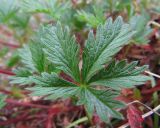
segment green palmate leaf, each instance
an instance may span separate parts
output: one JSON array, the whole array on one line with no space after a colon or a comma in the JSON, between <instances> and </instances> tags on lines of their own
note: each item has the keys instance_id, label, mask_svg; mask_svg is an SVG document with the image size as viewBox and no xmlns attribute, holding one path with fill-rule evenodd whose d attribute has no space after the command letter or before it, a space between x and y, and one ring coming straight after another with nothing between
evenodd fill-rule
<instances>
[{"instance_id":1,"label":"green palmate leaf","mask_svg":"<svg viewBox=\"0 0 160 128\"><path fill-rule=\"evenodd\" d=\"M21 61L24 65L24 66L32 71L36 71L36 69L34 65L34 63L32 59L32 54L28 45L23 45L25 46L17 51L19 51L19 55L21 59Z\"/></svg>"},{"instance_id":2,"label":"green palmate leaf","mask_svg":"<svg viewBox=\"0 0 160 128\"><path fill-rule=\"evenodd\" d=\"M80 99L79 104L83 104L85 105L87 110L89 114L92 114L95 109L97 113L103 121L108 121L110 116L117 118L122 119L123 117L120 113L114 110L116 108L124 107L124 104L122 102L114 100L115 97L118 96L119 93L116 92L111 90L98 90L91 88L83 88L79 91L79 95Z\"/></svg>"},{"instance_id":3,"label":"green palmate leaf","mask_svg":"<svg viewBox=\"0 0 160 128\"><path fill-rule=\"evenodd\" d=\"M9 48L7 47L3 47L5 48L2 48L0 52L0 56L1 58L5 56L9 51Z\"/></svg>"},{"instance_id":4,"label":"green palmate leaf","mask_svg":"<svg viewBox=\"0 0 160 128\"><path fill-rule=\"evenodd\" d=\"M32 76L34 72L35 73L40 74L40 73L45 71L47 66L50 64L48 62L46 65L45 57L44 53L42 49L43 48L42 45L34 42L31 42L29 45L25 45L23 48L19 49L19 55L21 59L21 61L24 65L24 68L19 68L13 71L16 75L17 76L13 76L9 78L12 80L11 83L15 84L26 85L24 84L29 84L33 83L30 76Z\"/></svg>"},{"instance_id":5,"label":"green palmate leaf","mask_svg":"<svg viewBox=\"0 0 160 128\"><path fill-rule=\"evenodd\" d=\"M133 88L135 84L136 85L140 85L143 84L148 80L150 80L150 77L144 75L140 75L143 71L147 69L147 67L146 65L141 67L135 68L136 67L138 62L136 61L133 62L129 64L126 64L126 62L124 59L123 61L117 62L114 61L105 68L101 70L95 75L93 76L89 82L92 85L101 85L109 87L115 89L115 90L123 88Z\"/></svg>"},{"instance_id":6,"label":"green palmate leaf","mask_svg":"<svg viewBox=\"0 0 160 128\"><path fill-rule=\"evenodd\" d=\"M16 33L24 33L24 31L25 31L28 26L29 28L29 25L30 15L22 11L20 11L16 13L16 14L12 19L11 21L10 19L9 25L13 28L17 30L18 30L20 31Z\"/></svg>"},{"instance_id":7,"label":"green palmate leaf","mask_svg":"<svg viewBox=\"0 0 160 128\"><path fill-rule=\"evenodd\" d=\"M47 99L51 99L53 100L59 98L66 98L76 95L77 91L78 93L79 88L77 87L41 87L35 86L37 87L29 88L27 89L31 91L32 91L32 96L44 96L48 95L47 98Z\"/></svg>"},{"instance_id":8,"label":"green palmate leaf","mask_svg":"<svg viewBox=\"0 0 160 128\"><path fill-rule=\"evenodd\" d=\"M144 44L149 42L148 37L151 33L152 31L152 30L149 25L147 25L149 20L146 16L145 18L145 15L136 15L132 17L131 16L130 22L132 29L136 31L136 33L133 37L133 40L135 43Z\"/></svg>"},{"instance_id":9,"label":"green palmate leaf","mask_svg":"<svg viewBox=\"0 0 160 128\"><path fill-rule=\"evenodd\" d=\"M33 83L33 82L30 77L31 75L32 77L32 74L28 69L24 68L19 68L12 71L17 75L15 76L10 77L11 81L10 83L14 84L25 85Z\"/></svg>"},{"instance_id":10,"label":"green palmate leaf","mask_svg":"<svg viewBox=\"0 0 160 128\"><path fill-rule=\"evenodd\" d=\"M78 64L79 64L79 47L77 43L76 45L76 41L75 37L70 35L70 32L68 28L67 27L63 28L62 27L60 23L56 23L58 24L55 26L49 26L44 28L44 35L42 38L42 44L46 46L45 51L48 56L48 59L56 65L57 65L57 68L63 71L70 76L76 81L79 82L80 80L80 76Z\"/></svg>"},{"instance_id":11,"label":"green palmate leaf","mask_svg":"<svg viewBox=\"0 0 160 128\"><path fill-rule=\"evenodd\" d=\"M48 16L49 16L56 19L57 20L61 18L66 11L68 11L68 10L71 6L69 0L67 3L65 0L65 2L62 0L63 1L53 0L38 0L34 1L26 0L22 0L22 8L28 12L32 12L37 13L37 12L48 14Z\"/></svg>"},{"instance_id":12,"label":"green palmate leaf","mask_svg":"<svg viewBox=\"0 0 160 128\"><path fill-rule=\"evenodd\" d=\"M42 73L41 76L37 76L33 77L33 80L34 82L37 86L31 88L27 88L32 91L33 91L32 95L41 96L46 96L47 94L47 98L52 99L63 98L61 97L66 98L72 96L76 96L80 97L80 99L79 103L85 105L89 113L93 113L94 109L95 109L102 119L106 121L107 120L108 120L110 116L118 118L122 118L122 115L114 110L116 108L118 108L124 106L124 104L118 101L114 100L115 97L118 96L119 93L111 91L111 90L102 91L100 90L96 90L92 88L85 88L78 86L63 79L58 77L58 75L54 73L49 74L47 73Z\"/></svg>"},{"instance_id":13,"label":"green palmate leaf","mask_svg":"<svg viewBox=\"0 0 160 128\"><path fill-rule=\"evenodd\" d=\"M121 13L119 12L123 13L125 12L129 15L132 15L134 13L135 9L133 5L133 4L132 0L105 0L103 4L104 4L108 12L109 11L112 13L117 13L115 12Z\"/></svg>"},{"instance_id":14,"label":"green palmate leaf","mask_svg":"<svg viewBox=\"0 0 160 128\"><path fill-rule=\"evenodd\" d=\"M88 23L86 24L94 28L96 28L100 23L104 23L105 21L104 13L104 9L101 7L95 6L94 8L93 6L93 10L94 12L93 13L87 12L86 12L83 10L81 10L77 11L77 18L81 21Z\"/></svg>"},{"instance_id":15,"label":"green palmate leaf","mask_svg":"<svg viewBox=\"0 0 160 128\"><path fill-rule=\"evenodd\" d=\"M15 0L0 0L0 23L4 23L9 21L10 19L10 18L14 17L14 16L16 13L18 9L17 5L17 1Z\"/></svg>"},{"instance_id":16,"label":"green palmate leaf","mask_svg":"<svg viewBox=\"0 0 160 128\"><path fill-rule=\"evenodd\" d=\"M36 87L28 88L28 89L33 91L32 95L40 96L49 95L48 98L56 99L57 98L63 97L65 98L69 96L75 95L76 93L79 89L79 87L78 86L63 79L59 77L58 76L57 74L53 73L49 74L45 72L40 75L42 76L38 76L32 77L33 82L37 85Z\"/></svg>"},{"instance_id":17,"label":"green palmate leaf","mask_svg":"<svg viewBox=\"0 0 160 128\"><path fill-rule=\"evenodd\" d=\"M42 49L42 45L38 43L32 42L29 46L25 45L22 49L19 49L19 54L21 58L22 63L26 66L25 67L29 69L33 72L40 72L44 71L45 67L45 57L44 53Z\"/></svg>"},{"instance_id":18,"label":"green palmate leaf","mask_svg":"<svg viewBox=\"0 0 160 128\"><path fill-rule=\"evenodd\" d=\"M43 51L42 48L41 44L35 43L30 43L30 47L29 45L32 56L33 63L35 67L38 71L39 72L41 72L45 71L45 56Z\"/></svg>"},{"instance_id":19,"label":"green palmate leaf","mask_svg":"<svg viewBox=\"0 0 160 128\"><path fill-rule=\"evenodd\" d=\"M6 96L2 94L0 94L0 109L5 106L6 103L5 102Z\"/></svg>"},{"instance_id":20,"label":"green palmate leaf","mask_svg":"<svg viewBox=\"0 0 160 128\"><path fill-rule=\"evenodd\" d=\"M22 61L25 64L24 69L20 69L15 72L17 76L13 77L13 83L18 83L23 84L28 82L36 85L28 89L32 91L32 95L40 96L44 96L50 99L65 98L74 96L78 100L78 104L84 105L89 115L92 115L95 110L103 121L108 121L109 117L122 118L122 115L114 109L123 107L123 103L115 100L119 93L119 89L124 88L129 88L135 85L143 84L145 81L149 80L149 77L140 74L146 69L146 66L136 68L138 62L133 62L128 64L124 61L116 62L114 61L108 65L107 64L112 60L114 55L121 49L121 47L128 43L128 41L134 33L131 29L128 24L124 24L122 18L118 17L113 23L110 17L104 25L100 25L97 29L96 36L94 36L93 32L90 32L82 55L82 68L80 73L79 68L79 47L76 41L75 37L70 35L70 30L66 27L62 27L60 23L55 26L46 26L41 29L39 33L41 40L41 44L32 44L23 48L23 50L20 50ZM66 80L58 75L58 73L52 73L48 67L46 71L46 64L50 65L49 60L55 67L71 77L74 81L73 83ZM45 62L45 57L49 59ZM44 55L43 51L47 54Z\"/></svg>"},{"instance_id":21,"label":"green palmate leaf","mask_svg":"<svg viewBox=\"0 0 160 128\"><path fill-rule=\"evenodd\" d=\"M105 64L111 60L113 55L115 55L121 48L123 46L128 43L128 42L134 33L128 24L124 24L122 18L120 17L118 17L113 23L111 18L110 17L107 21L105 25L100 25L97 29L96 37L94 37L94 35L92 31L89 33L83 53L83 59L82 74L83 82L88 82L91 77L99 70L103 68Z\"/></svg>"},{"instance_id":22,"label":"green palmate leaf","mask_svg":"<svg viewBox=\"0 0 160 128\"><path fill-rule=\"evenodd\" d=\"M10 56L9 61L8 59L6 63L7 67L11 67L10 68L16 65L18 62L20 58L17 52L18 51L14 52L13 51L11 58Z\"/></svg>"},{"instance_id":23,"label":"green palmate leaf","mask_svg":"<svg viewBox=\"0 0 160 128\"><path fill-rule=\"evenodd\" d=\"M27 11L32 12L48 12L47 5L46 6L46 1L42 0L33 1L27 0L22 0L22 8Z\"/></svg>"}]
</instances>

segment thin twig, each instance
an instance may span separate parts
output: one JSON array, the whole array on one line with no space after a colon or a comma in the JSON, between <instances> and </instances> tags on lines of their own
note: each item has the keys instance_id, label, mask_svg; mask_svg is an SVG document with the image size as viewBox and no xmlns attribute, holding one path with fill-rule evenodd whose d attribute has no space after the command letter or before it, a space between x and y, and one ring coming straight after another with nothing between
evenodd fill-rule
<instances>
[{"instance_id":1,"label":"thin twig","mask_svg":"<svg viewBox=\"0 0 160 128\"><path fill-rule=\"evenodd\" d=\"M160 116L160 114L152 109L152 108L148 106L137 100L134 101L129 103L128 102L127 106L132 105L130 104L138 103L144 106L151 111L153 111L153 113L158 114L156 115Z\"/></svg>"},{"instance_id":2,"label":"thin twig","mask_svg":"<svg viewBox=\"0 0 160 128\"><path fill-rule=\"evenodd\" d=\"M160 109L160 105L159 105L155 108L153 109L146 105L136 100L136 101L131 102L126 105L129 105L135 103L139 103L144 106L148 109L150 110L150 111L142 115L142 118L145 118L149 116L154 113L158 115L159 117L160 115L157 111ZM155 77L160 78L160 75L153 73L149 71L143 71L146 73L150 75ZM117 128L127 128L129 125L129 123L127 123L123 125Z\"/></svg>"},{"instance_id":3,"label":"thin twig","mask_svg":"<svg viewBox=\"0 0 160 128\"><path fill-rule=\"evenodd\" d=\"M156 74L146 70L147 71L143 71L146 73L150 75L155 77L160 78L160 75ZM136 69L138 68L140 67L136 67Z\"/></svg>"},{"instance_id":4,"label":"thin twig","mask_svg":"<svg viewBox=\"0 0 160 128\"><path fill-rule=\"evenodd\" d=\"M10 99L6 99L5 102L9 104L13 104L21 106L31 107L38 108L49 109L50 107L43 105L34 104L27 102L20 102L16 100Z\"/></svg>"},{"instance_id":5,"label":"thin twig","mask_svg":"<svg viewBox=\"0 0 160 128\"><path fill-rule=\"evenodd\" d=\"M144 72L150 75L155 77L160 78L160 75L153 73L149 71L146 71Z\"/></svg>"},{"instance_id":6,"label":"thin twig","mask_svg":"<svg viewBox=\"0 0 160 128\"><path fill-rule=\"evenodd\" d=\"M155 92L160 91L160 86L158 85L154 87L149 89L142 90L141 93L143 95L145 95L148 94L146 95L151 94Z\"/></svg>"}]
</instances>

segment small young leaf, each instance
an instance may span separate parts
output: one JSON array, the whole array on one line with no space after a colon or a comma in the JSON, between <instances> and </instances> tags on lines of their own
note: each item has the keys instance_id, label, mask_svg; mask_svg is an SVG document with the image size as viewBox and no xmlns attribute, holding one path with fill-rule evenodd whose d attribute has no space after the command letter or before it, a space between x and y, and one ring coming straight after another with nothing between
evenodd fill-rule
<instances>
[{"instance_id":1,"label":"small young leaf","mask_svg":"<svg viewBox=\"0 0 160 128\"><path fill-rule=\"evenodd\" d=\"M96 6L94 7L93 8L93 13L87 12L86 12L83 10L81 10L77 11L77 17L79 20L88 23L86 24L94 28L95 28L100 24L105 22L104 11L105 10L101 7Z\"/></svg>"}]
</instances>

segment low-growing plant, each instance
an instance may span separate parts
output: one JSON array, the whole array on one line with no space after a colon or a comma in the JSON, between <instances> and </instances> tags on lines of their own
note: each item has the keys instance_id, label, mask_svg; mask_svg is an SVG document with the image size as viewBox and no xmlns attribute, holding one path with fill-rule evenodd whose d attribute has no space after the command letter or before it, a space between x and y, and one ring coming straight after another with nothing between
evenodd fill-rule
<instances>
[{"instance_id":1,"label":"low-growing plant","mask_svg":"<svg viewBox=\"0 0 160 128\"><path fill-rule=\"evenodd\" d=\"M80 47L77 42L75 36L71 36L71 33L68 27L64 27L58 22L55 26L51 25L45 26L40 29L38 38L41 40L36 40L32 41L29 45L25 45L24 48L19 50L21 59L22 59L23 67L16 69L15 72L16 76L13 76L11 82L15 84L21 84L21 85L34 83L36 85L27 87L28 90L32 91L32 95L37 96L44 96L49 99L66 98L71 97L75 97L77 101L77 105L84 105L89 117L93 117L92 116L95 111L103 121L108 122L111 117L122 119L124 117L115 109L119 108L124 107L124 103L115 99L123 88L132 88L136 85L140 85L145 83L150 77L141 74L147 67L146 65L141 67L137 67L137 62L135 61L127 64L126 60L116 61L114 59L114 55L120 51L123 46L129 43L129 41L135 33L132 28L129 24L124 23L122 17L119 16L113 23L112 18L108 18L104 25L99 25L95 35L91 29L88 35L88 39L86 40L82 55L80 53ZM66 80L60 75L60 71L64 73L72 79L71 81Z\"/></svg>"}]
</instances>

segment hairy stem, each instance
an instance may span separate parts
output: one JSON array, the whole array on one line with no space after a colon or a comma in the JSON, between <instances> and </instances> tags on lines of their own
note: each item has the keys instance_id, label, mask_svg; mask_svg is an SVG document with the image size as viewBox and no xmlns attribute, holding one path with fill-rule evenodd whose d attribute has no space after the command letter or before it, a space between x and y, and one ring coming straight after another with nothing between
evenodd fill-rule
<instances>
[{"instance_id":1,"label":"hairy stem","mask_svg":"<svg viewBox=\"0 0 160 128\"><path fill-rule=\"evenodd\" d=\"M0 39L0 44L13 48L19 48L21 46L7 42L5 42L1 40Z\"/></svg>"}]
</instances>

